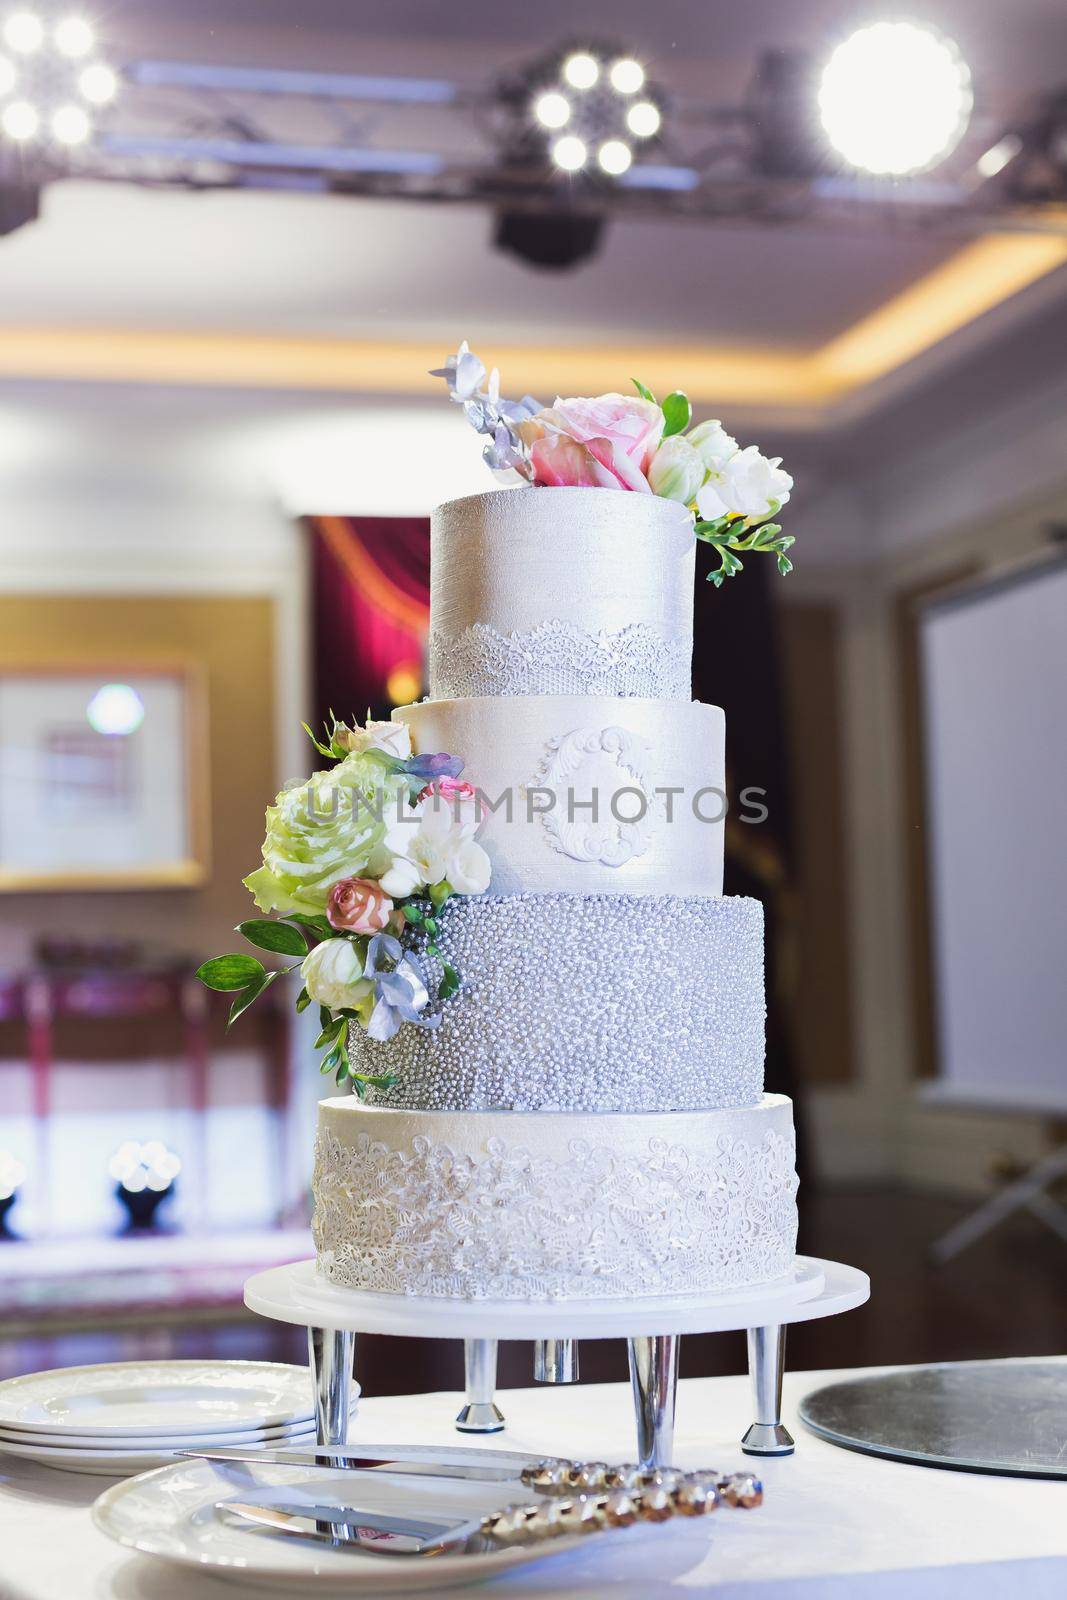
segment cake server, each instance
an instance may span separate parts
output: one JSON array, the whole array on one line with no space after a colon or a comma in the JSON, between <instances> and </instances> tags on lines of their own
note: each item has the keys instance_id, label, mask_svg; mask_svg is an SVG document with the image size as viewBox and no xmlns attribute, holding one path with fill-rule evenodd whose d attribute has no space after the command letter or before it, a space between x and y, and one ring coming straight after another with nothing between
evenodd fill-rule
<instances>
[{"instance_id":1,"label":"cake server","mask_svg":"<svg viewBox=\"0 0 1067 1600\"><path fill-rule=\"evenodd\" d=\"M512 1482L525 1470L539 1465L543 1458L518 1452L465 1449L444 1446L440 1450L419 1446L381 1446L360 1449L323 1447L306 1450L272 1450L232 1447L176 1452L181 1456L220 1464L245 1463L305 1468L397 1471L417 1476L470 1479L491 1482Z\"/></svg>"}]
</instances>

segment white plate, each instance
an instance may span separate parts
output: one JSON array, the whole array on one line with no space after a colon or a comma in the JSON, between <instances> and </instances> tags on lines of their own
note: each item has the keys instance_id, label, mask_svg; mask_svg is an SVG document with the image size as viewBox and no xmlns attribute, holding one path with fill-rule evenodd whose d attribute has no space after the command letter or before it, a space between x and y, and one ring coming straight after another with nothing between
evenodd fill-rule
<instances>
[{"instance_id":1,"label":"white plate","mask_svg":"<svg viewBox=\"0 0 1067 1600\"><path fill-rule=\"evenodd\" d=\"M180 1450L210 1448L207 1441L184 1439L165 1446L151 1446L137 1449L54 1447L50 1444L35 1445L15 1444L0 1439L0 1457L7 1454L58 1470L112 1476L129 1476L172 1463ZM300 1449L315 1447L314 1429L310 1428L304 1433L291 1436L276 1447ZM263 1444L262 1449L272 1448L271 1444Z\"/></svg>"},{"instance_id":2,"label":"white plate","mask_svg":"<svg viewBox=\"0 0 1067 1600\"><path fill-rule=\"evenodd\" d=\"M311 1376L307 1368L276 1363L241 1361L164 1361L115 1363L54 1370L12 1378L0 1383L0 1425L44 1438L53 1433L102 1439L239 1433L286 1426L310 1420L312 1413Z\"/></svg>"},{"instance_id":3,"label":"white plate","mask_svg":"<svg viewBox=\"0 0 1067 1600\"><path fill-rule=\"evenodd\" d=\"M627 1532L582 1536L480 1555L441 1556L428 1559L376 1556L354 1551L336 1551L307 1540L228 1525L217 1516L214 1503L227 1499L252 1499L263 1505L273 1498L288 1503L353 1503L353 1474L255 1465L214 1467L207 1463L182 1463L110 1487L96 1500L92 1512L96 1527L127 1548L240 1581L253 1581L294 1595L312 1583L320 1591L375 1595L435 1591L481 1581L528 1562L590 1544L595 1539L626 1540ZM419 1481L378 1474L359 1480L359 1502L362 1508L417 1513L421 1493L434 1505L468 1518L525 1495L521 1485L490 1485L448 1480Z\"/></svg>"},{"instance_id":4,"label":"white plate","mask_svg":"<svg viewBox=\"0 0 1067 1600\"><path fill-rule=\"evenodd\" d=\"M187 1448L261 1446L268 1448L281 1448L291 1441L306 1438L314 1432L314 1423L309 1420L284 1429L247 1433L161 1435L152 1437L141 1435L115 1437L59 1434L37 1435L0 1427L0 1450L10 1445L32 1450L83 1450L103 1449L113 1453Z\"/></svg>"}]
</instances>

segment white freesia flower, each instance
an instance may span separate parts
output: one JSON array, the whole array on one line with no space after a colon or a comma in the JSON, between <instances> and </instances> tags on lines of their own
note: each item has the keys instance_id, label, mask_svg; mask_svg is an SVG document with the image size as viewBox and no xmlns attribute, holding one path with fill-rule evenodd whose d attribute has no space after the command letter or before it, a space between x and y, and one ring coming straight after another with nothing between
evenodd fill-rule
<instances>
[{"instance_id":1,"label":"white freesia flower","mask_svg":"<svg viewBox=\"0 0 1067 1600\"><path fill-rule=\"evenodd\" d=\"M708 420L693 428L685 437L690 446L697 452L706 468L713 472L721 470L725 463L740 451L736 439L729 435L718 420Z\"/></svg>"},{"instance_id":2,"label":"white freesia flower","mask_svg":"<svg viewBox=\"0 0 1067 1600\"><path fill-rule=\"evenodd\" d=\"M793 482L791 476L780 467L781 458L765 458L755 446L749 446L732 457L717 471L712 474L697 496L698 511L703 519L711 521L727 515L741 515L750 524L758 524L774 514L788 501Z\"/></svg>"},{"instance_id":3,"label":"white freesia flower","mask_svg":"<svg viewBox=\"0 0 1067 1600\"><path fill-rule=\"evenodd\" d=\"M480 821L476 805L431 796L421 800L405 820L394 823L385 834L384 849L393 858L380 880L381 889L395 900L413 894L416 890L446 881L457 892L466 894L481 893L488 887L491 869L487 853L472 837Z\"/></svg>"},{"instance_id":4,"label":"white freesia flower","mask_svg":"<svg viewBox=\"0 0 1067 1600\"><path fill-rule=\"evenodd\" d=\"M350 939L338 937L325 940L313 948L305 958L301 966L301 976L311 1000L332 1010L355 1007L371 990L372 984L363 977L363 967L357 947Z\"/></svg>"},{"instance_id":5,"label":"white freesia flower","mask_svg":"<svg viewBox=\"0 0 1067 1600\"><path fill-rule=\"evenodd\" d=\"M706 475L705 464L686 438L676 435L663 441L659 446L648 469L649 483L655 495L686 504L691 501L702 484Z\"/></svg>"},{"instance_id":6,"label":"white freesia flower","mask_svg":"<svg viewBox=\"0 0 1067 1600\"><path fill-rule=\"evenodd\" d=\"M410 730L406 723L389 721L369 721L364 728L334 729L334 741L348 751L363 753L369 750L378 750L402 760L412 755Z\"/></svg>"}]
</instances>

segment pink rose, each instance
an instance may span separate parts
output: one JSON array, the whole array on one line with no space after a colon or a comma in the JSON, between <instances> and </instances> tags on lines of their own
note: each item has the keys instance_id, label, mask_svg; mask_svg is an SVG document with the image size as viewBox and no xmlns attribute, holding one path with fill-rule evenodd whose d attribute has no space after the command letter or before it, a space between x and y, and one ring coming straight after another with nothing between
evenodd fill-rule
<instances>
[{"instance_id":1,"label":"pink rose","mask_svg":"<svg viewBox=\"0 0 1067 1600\"><path fill-rule=\"evenodd\" d=\"M386 926L393 911L393 902L374 880L347 877L336 882L330 891L326 911L327 920L335 930L363 934L375 934Z\"/></svg>"},{"instance_id":2,"label":"pink rose","mask_svg":"<svg viewBox=\"0 0 1067 1600\"><path fill-rule=\"evenodd\" d=\"M641 398L610 394L596 398L557 399L556 403L519 426L520 434L530 448L536 483L549 485L609 487L651 493L646 473L662 437L664 422L662 408Z\"/></svg>"}]
</instances>

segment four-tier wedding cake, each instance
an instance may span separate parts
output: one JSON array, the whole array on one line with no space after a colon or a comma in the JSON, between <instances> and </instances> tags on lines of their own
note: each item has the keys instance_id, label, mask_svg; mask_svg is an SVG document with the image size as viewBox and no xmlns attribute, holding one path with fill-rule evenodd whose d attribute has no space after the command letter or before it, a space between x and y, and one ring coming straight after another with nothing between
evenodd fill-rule
<instances>
[{"instance_id":1,"label":"four-tier wedding cake","mask_svg":"<svg viewBox=\"0 0 1067 1600\"><path fill-rule=\"evenodd\" d=\"M527 484L451 502L433 514L428 698L361 728L333 720L315 747L335 765L283 790L268 812L261 867L245 880L265 918L239 924L257 949L298 958L283 970L243 953L205 962L199 974L212 988L233 991L232 1022L285 970L302 974L297 1010L318 1005L323 1066L348 1093L321 1102L314 1174L314 1232L320 1278L340 1288L434 1297L523 1300L656 1297L769 1283L793 1269L797 1219L791 1103L764 1091L763 915L758 901L724 896L725 731L723 711L691 700L695 543L704 539L720 557L711 581L734 578L748 552L772 555L786 574L792 541L773 520L793 486L779 461L738 445L715 420L694 427L684 394L568 400L504 402L498 380L464 344L440 374L485 443L488 465Z\"/></svg>"}]
</instances>

